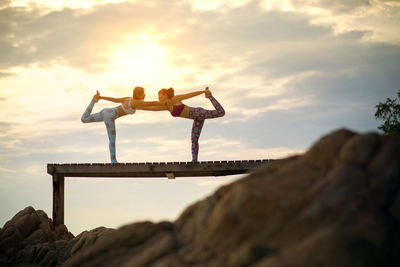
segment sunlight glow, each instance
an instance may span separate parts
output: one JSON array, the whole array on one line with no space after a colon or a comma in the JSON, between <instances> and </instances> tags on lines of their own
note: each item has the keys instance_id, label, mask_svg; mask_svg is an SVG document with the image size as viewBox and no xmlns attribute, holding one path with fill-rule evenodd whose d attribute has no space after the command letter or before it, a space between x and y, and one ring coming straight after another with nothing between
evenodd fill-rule
<instances>
[{"instance_id":1,"label":"sunlight glow","mask_svg":"<svg viewBox=\"0 0 400 267\"><path fill-rule=\"evenodd\" d=\"M147 38L138 42L134 40L132 43L120 45L115 45L111 53L112 62L113 68L123 69L128 72L143 77L143 76L147 77L151 76L165 68L166 64L165 60L166 58L166 53L165 49L161 46L154 44Z\"/></svg>"},{"instance_id":2,"label":"sunlight glow","mask_svg":"<svg viewBox=\"0 0 400 267\"><path fill-rule=\"evenodd\" d=\"M36 8L42 8L50 10L48 11L55 10L60 10L66 8L81 8L88 9L93 7L93 6L113 3L114 4L121 2L135 2L128 0L87 0L83 1L79 0L37 0L34 1L30 0L13 0L10 4L11 7L15 7Z\"/></svg>"},{"instance_id":3,"label":"sunlight glow","mask_svg":"<svg viewBox=\"0 0 400 267\"><path fill-rule=\"evenodd\" d=\"M164 86L172 80L176 80L182 72L170 65L169 64L169 56L165 47L162 46L157 43L156 37L149 34L139 34L141 35L127 37L124 42L113 46L113 47L108 54L110 61L108 74L112 76L114 80L122 80L128 83L145 86L148 85L153 85L150 87L154 87ZM149 90L147 93L151 93Z\"/></svg>"},{"instance_id":4,"label":"sunlight glow","mask_svg":"<svg viewBox=\"0 0 400 267\"><path fill-rule=\"evenodd\" d=\"M190 2L194 10L211 10L227 8L233 8L241 6L249 2L249 0L190 0L187 2Z\"/></svg>"}]
</instances>

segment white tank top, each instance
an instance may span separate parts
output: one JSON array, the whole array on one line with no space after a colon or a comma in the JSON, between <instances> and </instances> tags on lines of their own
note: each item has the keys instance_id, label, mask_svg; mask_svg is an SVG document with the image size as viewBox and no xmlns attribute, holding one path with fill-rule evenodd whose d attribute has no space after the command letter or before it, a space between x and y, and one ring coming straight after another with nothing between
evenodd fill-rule
<instances>
[{"instance_id":1,"label":"white tank top","mask_svg":"<svg viewBox=\"0 0 400 267\"><path fill-rule=\"evenodd\" d=\"M136 109L133 109L131 106L132 98L130 98L126 100L121 104L121 107L124 111L126 114L134 114L136 111Z\"/></svg>"}]
</instances>

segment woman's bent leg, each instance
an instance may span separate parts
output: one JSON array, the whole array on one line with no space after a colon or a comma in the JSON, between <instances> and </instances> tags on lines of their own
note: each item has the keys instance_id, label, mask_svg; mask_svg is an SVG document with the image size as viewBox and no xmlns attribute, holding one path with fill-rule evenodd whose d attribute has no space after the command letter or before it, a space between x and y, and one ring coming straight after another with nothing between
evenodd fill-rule
<instances>
[{"instance_id":1,"label":"woman's bent leg","mask_svg":"<svg viewBox=\"0 0 400 267\"><path fill-rule=\"evenodd\" d=\"M91 114L93 108L95 103L97 102L95 100L94 97L82 115L81 120L84 123L96 122L103 121L103 119L102 112Z\"/></svg>"},{"instance_id":2,"label":"woman's bent leg","mask_svg":"<svg viewBox=\"0 0 400 267\"><path fill-rule=\"evenodd\" d=\"M102 111L104 115L104 121L106 128L109 140L109 147L111 163L118 163L116 157L116 135L115 120L118 116L118 113L115 108L111 109L107 108Z\"/></svg>"},{"instance_id":3,"label":"woman's bent leg","mask_svg":"<svg viewBox=\"0 0 400 267\"><path fill-rule=\"evenodd\" d=\"M198 141L201 133L202 128L204 124L204 120L202 120L194 119L192 129L191 135L192 149L192 160L193 162L197 162L198 161L199 145Z\"/></svg>"},{"instance_id":4,"label":"woman's bent leg","mask_svg":"<svg viewBox=\"0 0 400 267\"><path fill-rule=\"evenodd\" d=\"M209 98L215 109L216 110L214 110L210 112L208 111L206 115L206 118L212 118L221 117L225 115L225 111L221 104L211 95L210 95L206 97Z\"/></svg>"},{"instance_id":5,"label":"woman's bent leg","mask_svg":"<svg viewBox=\"0 0 400 267\"><path fill-rule=\"evenodd\" d=\"M215 118L221 117L225 115L225 111L218 101L212 96L208 97L215 108L215 110L207 110L199 107L197 108L190 108L189 113L189 118L192 119L202 119L200 120Z\"/></svg>"}]
</instances>

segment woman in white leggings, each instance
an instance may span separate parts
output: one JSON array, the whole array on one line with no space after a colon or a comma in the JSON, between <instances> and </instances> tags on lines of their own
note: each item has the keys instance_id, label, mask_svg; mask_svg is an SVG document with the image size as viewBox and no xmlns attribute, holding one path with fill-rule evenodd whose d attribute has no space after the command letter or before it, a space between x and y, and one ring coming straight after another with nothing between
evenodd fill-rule
<instances>
[{"instance_id":1,"label":"woman in white leggings","mask_svg":"<svg viewBox=\"0 0 400 267\"><path fill-rule=\"evenodd\" d=\"M145 91L143 87L135 87L133 91L133 97L128 97L116 98L101 96L98 91L93 97L90 103L81 117L81 121L84 123L99 122L103 121L106 127L109 140L109 149L110 153L111 163L118 163L116 157L116 135L115 120L120 117L131 114L135 113L137 109L147 109L146 107L156 106L160 105L160 101L143 101L145 97ZM91 114L93 108L95 103L101 99L111 101L117 103L122 103L118 106L113 108L104 108L99 113Z\"/></svg>"}]
</instances>

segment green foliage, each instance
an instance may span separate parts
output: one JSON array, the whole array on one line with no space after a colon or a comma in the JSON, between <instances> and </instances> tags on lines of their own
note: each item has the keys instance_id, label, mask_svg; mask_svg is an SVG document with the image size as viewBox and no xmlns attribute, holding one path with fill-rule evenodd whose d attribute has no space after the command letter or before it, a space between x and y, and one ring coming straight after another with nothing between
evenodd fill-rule
<instances>
[{"instance_id":1,"label":"green foliage","mask_svg":"<svg viewBox=\"0 0 400 267\"><path fill-rule=\"evenodd\" d=\"M385 103L381 103L381 102L377 105L376 106L377 109L375 113L375 119L384 120L384 123L380 126L377 128L387 133L400 135L400 89L398 93L397 92L398 97L397 99L393 99L387 98Z\"/></svg>"}]
</instances>

